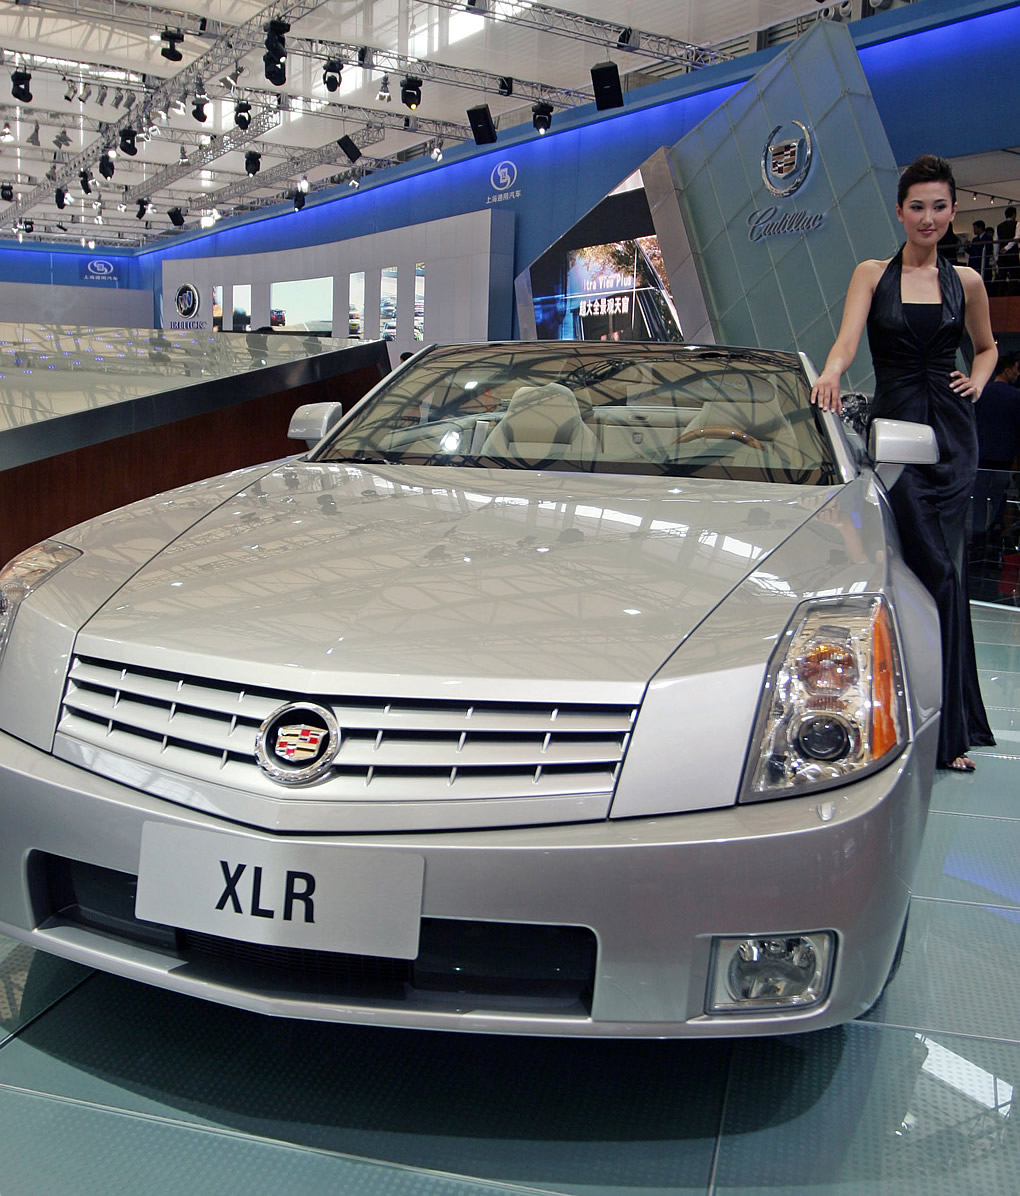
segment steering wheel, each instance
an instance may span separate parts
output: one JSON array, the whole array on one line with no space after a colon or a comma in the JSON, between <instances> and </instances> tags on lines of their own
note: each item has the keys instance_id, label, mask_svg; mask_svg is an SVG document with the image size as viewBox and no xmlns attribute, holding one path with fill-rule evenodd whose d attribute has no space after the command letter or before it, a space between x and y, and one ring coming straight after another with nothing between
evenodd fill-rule
<instances>
[{"instance_id":1,"label":"steering wheel","mask_svg":"<svg viewBox=\"0 0 1020 1196\"><path fill-rule=\"evenodd\" d=\"M686 430L677 437L674 443L688 442L697 438L728 439L733 439L759 450L763 449L762 443L751 434L736 427L725 425L707 425Z\"/></svg>"}]
</instances>

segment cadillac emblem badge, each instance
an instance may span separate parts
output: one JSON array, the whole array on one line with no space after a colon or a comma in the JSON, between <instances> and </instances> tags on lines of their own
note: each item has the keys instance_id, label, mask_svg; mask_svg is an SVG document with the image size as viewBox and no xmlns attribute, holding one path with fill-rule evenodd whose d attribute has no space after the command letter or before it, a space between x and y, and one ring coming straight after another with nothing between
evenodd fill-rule
<instances>
[{"instance_id":1,"label":"cadillac emblem badge","mask_svg":"<svg viewBox=\"0 0 1020 1196\"><path fill-rule=\"evenodd\" d=\"M797 129L792 135L779 136L784 126L778 125L772 130L763 149L761 165L762 176L766 186L773 195L784 197L793 194L806 180L810 167L813 154L813 147L811 134L807 126L801 122L794 120L790 123Z\"/></svg>"},{"instance_id":2,"label":"cadillac emblem badge","mask_svg":"<svg viewBox=\"0 0 1020 1196\"><path fill-rule=\"evenodd\" d=\"M266 774L279 783L287 785L307 784L318 780L329 771L341 745L341 732L331 711L313 703L290 703L279 708L263 721L256 734L255 753L258 764Z\"/></svg>"}]
</instances>

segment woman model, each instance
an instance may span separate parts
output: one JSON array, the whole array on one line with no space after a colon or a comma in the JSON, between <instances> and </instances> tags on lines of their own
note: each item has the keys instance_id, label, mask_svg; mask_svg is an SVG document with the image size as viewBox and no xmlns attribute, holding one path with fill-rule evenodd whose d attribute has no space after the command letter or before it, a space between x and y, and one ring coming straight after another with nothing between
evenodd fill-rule
<instances>
[{"instance_id":1,"label":"woman model","mask_svg":"<svg viewBox=\"0 0 1020 1196\"><path fill-rule=\"evenodd\" d=\"M991 330L987 295L981 278L972 268L953 265L938 254L938 243L950 225L956 210L956 190L951 168L944 159L923 154L901 174L896 211L906 233L906 242L890 260L866 260L857 265L849 286L839 334L810 396L821 410L841 411L840 376L853 360L866 325L876 379L872 416L923 422L934 428L940 455L937 465L906 466L889 494L906 561L933 596L939 608L942 644L943 700L938 753L939 767L968 772L976 767L967 754L968 747L994 744L980 695L966 587L966 519L978 462L974 405L993 372L998 356ZM955 368L956 352L965 328L974 349L969 376Z\"/></svg>"}]
</instances>

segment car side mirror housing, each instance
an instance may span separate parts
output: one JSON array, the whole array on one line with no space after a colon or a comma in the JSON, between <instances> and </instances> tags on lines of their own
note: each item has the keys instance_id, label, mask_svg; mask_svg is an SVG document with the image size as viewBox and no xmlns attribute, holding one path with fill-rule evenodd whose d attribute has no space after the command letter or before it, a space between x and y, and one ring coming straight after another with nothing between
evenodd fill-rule
<instances>
[{"instance_id":1,"label":"car side mirror housing","mask_svg":"<svg viewBox=\"0 0 1020 1196\"><path fill-rule=\"evenodd\" d=\"M869 439L869 453L875 465L875 472L887 489L893 487L906 464L935 464L939 459L939 451L933 428L928 424L881 418L876 418L871 423Z\"/></svg>"},{"instance_id":2,"label":"car side mirror housing","mask_svg":"<svg viewBox=\"0 0 1020 1196\"><path fill-rule=\"evenodd\" d=\"M338 402L321 402L303 405L296 409L290 421L287 434L289 439L305 441L308 448L313 448L330 430L339 420L343 414L342 404Z\"/></svg>"}]
</instances>

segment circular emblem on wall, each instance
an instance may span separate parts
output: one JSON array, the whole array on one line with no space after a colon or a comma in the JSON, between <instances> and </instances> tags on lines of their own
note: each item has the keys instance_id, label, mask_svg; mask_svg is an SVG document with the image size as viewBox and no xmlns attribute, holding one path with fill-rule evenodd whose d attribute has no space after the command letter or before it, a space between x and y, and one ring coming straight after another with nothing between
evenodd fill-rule
<instances>
[{"instance_id":1,"label":"circular emblem on wall","mask_svg":"<svg viewBox=\"0 0 1020 1196\"><path fill-rule=\"evenodd\" d=\"M806 179L810 168L813 150L811 135L807 125L795 120L786 125L777 125L770 134L764 146L761 163L762 176L766 186L771 193L779 197L789 196L799 189Z\"/></svg>"},{"instance_id":2,"label":"circular emblem on wall","mask_svg":"<svg viewBox=\"0 0 1020 1196\"><path fill-rule=\"evenodd\" d=\"M258 764L273 780L286 785L307 784L320 778L328 772L340 748L341 732L331 711L312 703L289 703L275 710L259 727L255 743L255 753Z\"/></svg>"},{"instance_id":3,"label":"circular emblem on wall","mask_svg":"<svg viewBox=\"0 0 1020 1196\"><path fill-rule=\"evenodd\" d=\"M517 168L511 160L503 160L494 167L490 176L491 185L496 190L507 190L513 186L517 178Z\"/></svg>"},{"instance_id":4,"label":"circular emblem on wall","mask_svg":"<svg viewBox=\"0 0 1020 1196\"><path fill-rule=\"evenodd\" d=\"M91 274L103 276L111 274L115 271L113 263L105 259L93 259L89 261L87 268Z\"/></svg>"},{"instance_id":5,"label":"circular emblem on wall","mask_svg":"<svg viewBox=\"0 0 1020 1196\"><path fill-rule=\"evenodd\" d=\"M197 316L200 306L200 297L197 288L192 284L184 284L178 288L175 297L175 307L181 317L189 319Z\"/></svg>"}]
</instances>

